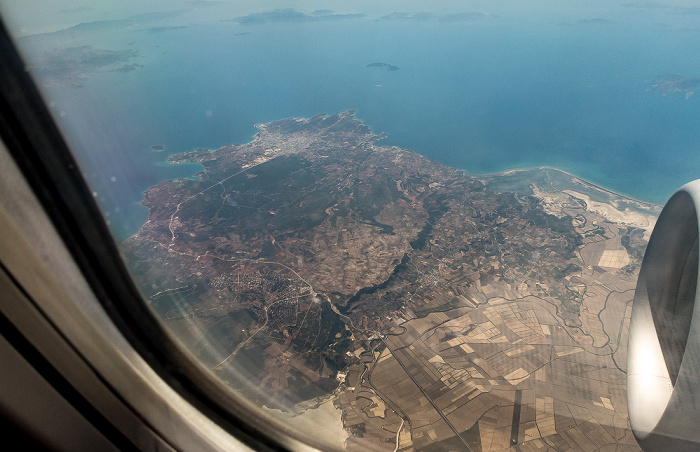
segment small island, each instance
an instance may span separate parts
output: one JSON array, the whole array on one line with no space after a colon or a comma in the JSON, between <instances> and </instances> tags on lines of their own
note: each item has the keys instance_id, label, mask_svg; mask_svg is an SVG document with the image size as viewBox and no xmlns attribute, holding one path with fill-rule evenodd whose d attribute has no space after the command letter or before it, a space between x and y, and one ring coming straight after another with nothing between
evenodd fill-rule
<instances>
[{"instance_id":1,"label":"small island","mask_svg":"<svg viewBox=\"0 0 700 452\"><path fill-rule=\"evenodd\" d=\"M666 96L667 94L684 93L686 99L690 98L699 87L700 89L700 78L696 78L670 74L657 76L655 79L651 80L651 86L646 90Z\"/></svg>"},{"instance_id":2,"label":"small island","mask_svg":"<svg viewBox=\"0 0 700 452\"><path fill-rule=\"evenodd\" d=\"M164 150L164 145L152 145L151 148L153 152L160 152Z\"/></svg>"},{"instance_id":3,"label":"small island","mask_svg":"<svg viewBox=\"0 0 700 452\"><path fill-rule=\"evenodd\" d=\"M387 71L396 71L401 69L397 66L382 62L374 62L376 63L371 63L367 65L366 64L366 68L373 68L375 67L380 68L386 68Z\"/></svg>"}]
</instances>

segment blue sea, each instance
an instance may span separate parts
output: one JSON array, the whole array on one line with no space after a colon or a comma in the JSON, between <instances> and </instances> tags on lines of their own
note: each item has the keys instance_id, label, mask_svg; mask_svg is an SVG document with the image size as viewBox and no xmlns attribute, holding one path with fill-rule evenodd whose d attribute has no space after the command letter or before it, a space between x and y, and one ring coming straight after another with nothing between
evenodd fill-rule
<instances>
[{"instance_id":1,"label":"blue sea","mask_svg":"<svg viewBox=\"0 0 700 452\"><path fill-rule=\"evenodd\" d=\"M516 17L497 16L464 20L390 20L374 17L251 24L210 20L169 28L134 23L23 38L19 43L32 59L58 49L84 45L94 48L130 52L121 71L110 71L118 66L84 67L79 88L60 81L40 80L44 93L119 240L134 234L146 219L147 210L139 204L145 190L163 180L191 176L202 168L195 165L168 165L167 155L199 148L212 148L251 141L256 123L357 109L356 116L376 131L390 134L382 143L407 148L444 164L476 174L545 165L561 168L609 189L646 201L663 203L680 185L700 177L700 93L686 97L686 92L663 94L647 91L654 78L665 73L700 78L700 33L697 29L658 23L652 12L636 12L628 19L555 18L521 20ZM379 61L401 68L393 71L366 65ZM163 145L163 152L153 152L153 145Z\"/></svg>"}]
</instances>

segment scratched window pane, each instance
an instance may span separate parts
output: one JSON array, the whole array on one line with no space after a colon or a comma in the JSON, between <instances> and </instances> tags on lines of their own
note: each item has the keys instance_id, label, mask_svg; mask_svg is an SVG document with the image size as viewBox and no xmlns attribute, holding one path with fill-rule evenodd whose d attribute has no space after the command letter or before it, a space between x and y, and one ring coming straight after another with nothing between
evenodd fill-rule
<instances>
[{"instance_id":1,"label":"scratched window pane","mask_svg":"<svg viewBox=\"0 0 700 452\"><path fill-rule=\"evenodd\" d=\"M462 2L310 2L281 7L279 2L89 2L1 1L3 16L92 189L146 303L208 370L267 412L346 450L521 450L640 450L629 425L626 392L627 342L634 291L645 248L661 207L677 187L697 177L700 167L697 89L700 85L696 8L682 2L648 5Z\"/></svg>"}]
</instances>

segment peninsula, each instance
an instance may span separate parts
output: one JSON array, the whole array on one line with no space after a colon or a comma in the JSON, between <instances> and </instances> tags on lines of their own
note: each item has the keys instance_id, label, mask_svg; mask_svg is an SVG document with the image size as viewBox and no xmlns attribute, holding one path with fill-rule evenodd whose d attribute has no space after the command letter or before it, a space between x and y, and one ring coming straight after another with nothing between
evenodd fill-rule
<instances>
[{"instance_id":1,"label":"peninsula","mask_svg":"<svg viewBox=\"0 0 700 452\"><path fill-rule=\"evenodd\" d=\"M146 191L143 203L149 210L148 220L137 234L125 242L122 249L135 278L153 310L214 373L257 404L293 413L309 406L309 400L331 401L340 413L348 450L502 450L516 446L521 450L638 450L626 417L625 376L627 334L637 271L659 207L626 198L551 167L474 177L403 149L377 144L381 138L348 111L340 114L286 119L260 125L252 142L172 155L171 162L199 162L205 169L194 178L165 181Z\"/></svg>"}]
</instances>

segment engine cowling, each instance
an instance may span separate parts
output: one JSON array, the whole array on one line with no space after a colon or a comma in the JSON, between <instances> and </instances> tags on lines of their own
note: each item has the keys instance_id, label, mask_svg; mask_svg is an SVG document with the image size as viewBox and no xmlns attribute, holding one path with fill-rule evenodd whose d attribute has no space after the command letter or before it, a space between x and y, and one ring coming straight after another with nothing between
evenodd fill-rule
<instances>
[{"instance_id":1,"label":"engine cowling","mask_svg":"<svg viewBox=\"0 0 700 452\"><path fill-rule=\"evenodd\" d=\"M650 239L643 261L635 293L629 336L627 373L627 397L631 427L641 447L646 451L662 451L667 452L700 450L700 304L697 288L699 255L698 247L700 200L700 179L682 187L670 198L661 213Z\"/></svg>"}]
</instances>

